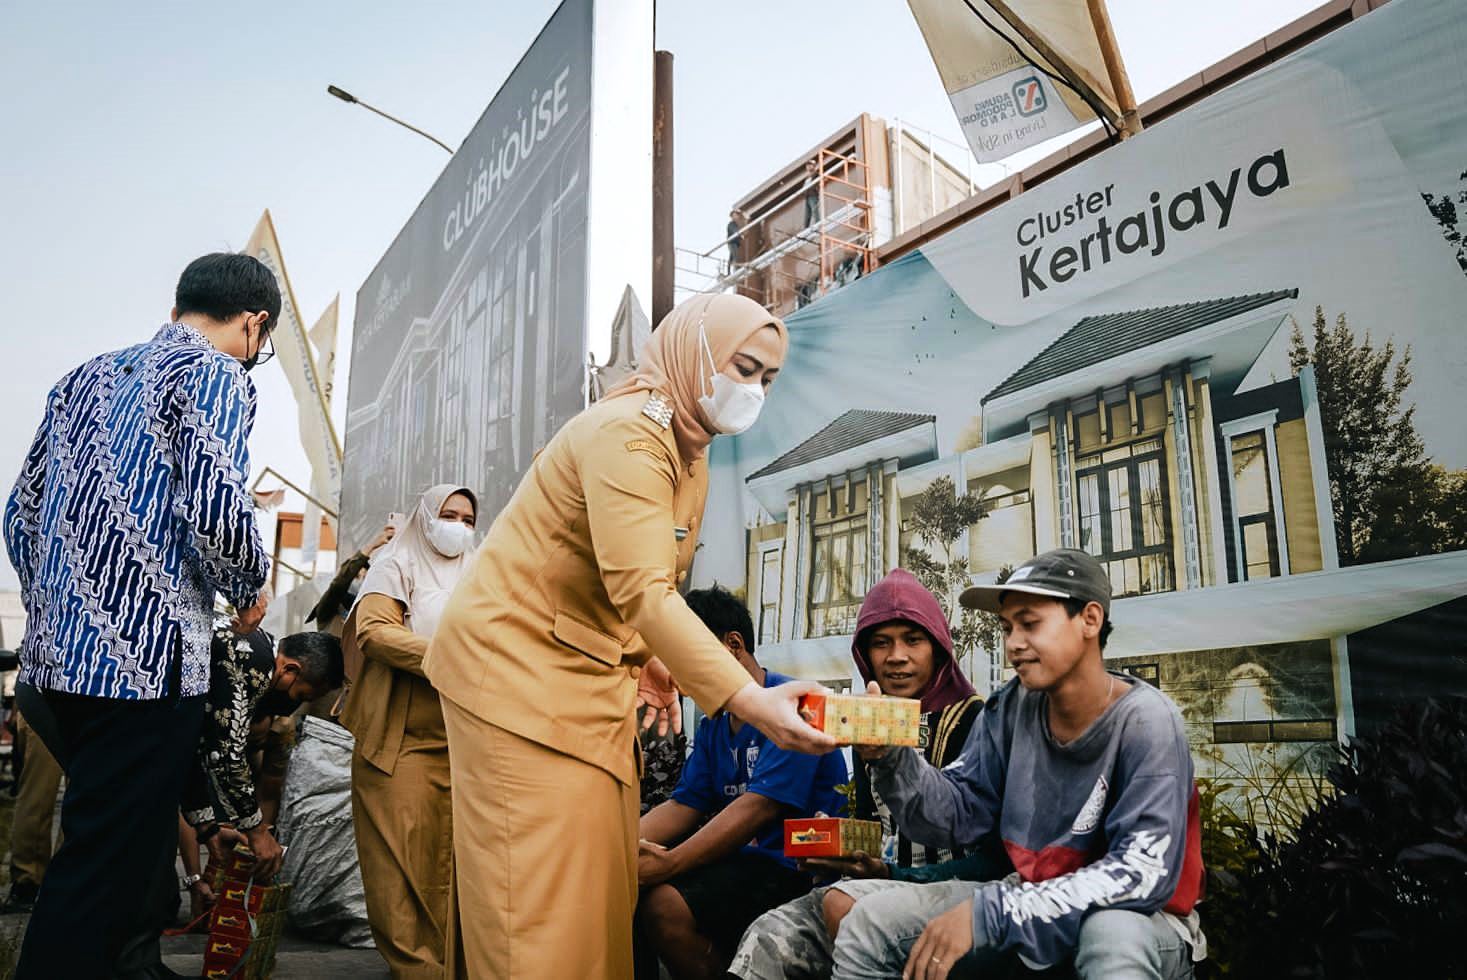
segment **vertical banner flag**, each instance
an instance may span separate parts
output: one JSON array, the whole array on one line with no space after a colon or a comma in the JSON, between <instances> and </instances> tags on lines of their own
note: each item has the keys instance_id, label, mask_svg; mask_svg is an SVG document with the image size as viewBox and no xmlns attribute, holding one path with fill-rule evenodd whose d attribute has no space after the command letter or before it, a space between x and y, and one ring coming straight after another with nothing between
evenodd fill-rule
<instances>
[{"instance_id":1,"label":"vertical banner flag","mask_svg":"<svg viewBox=\"0 0 1467 980\"><path fill-rule=\"evenodd\" d=\"M329 381L321 377L314 349L300 317L270 214L266 209L252 234L245 251L265 264L276 276L282 296L281 322L272 333L271 338L298 405L299 431L302 447L312 467L311 492L313 497L334 508L339 506L342 463L341 448L329 414ZM313 506L308 506L304 516L302 550L302 561L314 562L320 527L320 512ZM335 335L335 306L334 302L312 331Z\"/></svg>"},{"instance_id":2,"label":"vertical banner flag","mask_svg":"<svg viewBox=\"0 0 1467 980\"><path fill-rule=\"evenodd\" d=\"M995 162L1096 119L1095 112L1075 90L1050 78L1072 72L1103 101L1102 110L1115 115L1116 102L1085 0L1040 0L1023 4L1022 32L1010 23L1017 18L1006 1L971 0L907 0L923 34L973 154L979 162ZM1063 71L1036 47L1036 43L1064 65Z\"/></svg>"},{"instance_id":3,"label":"vertical banner flag","mask_svg":"<svg viewBox=\"0 0 1467 980\"><path fill-rule=\"evenodd\" d=\"M338 293L308 333L309 340L317 352L317 374L321 387L321 399L329 414L333 397L339 302ZM304 508L301 553L302 561L314 564L319 553L321 528L323 516L321 509L314 502L308 502ZM330 488L319 485L317 474L313 473L312 496L320 500Z\"/></svg>"},{"instance_id":4,"label":"vertical banner flag","mask_svg":"<svg viewBox=\"0 0 1467 980\"><path fill-rule=\"evenodd\" d=\"M339 293L332 301L309 332L308 337L318 354L317 367L317 375L322 385L322 400L328 411L332 408L338 329Z\"/></svg>"}]
</instances>

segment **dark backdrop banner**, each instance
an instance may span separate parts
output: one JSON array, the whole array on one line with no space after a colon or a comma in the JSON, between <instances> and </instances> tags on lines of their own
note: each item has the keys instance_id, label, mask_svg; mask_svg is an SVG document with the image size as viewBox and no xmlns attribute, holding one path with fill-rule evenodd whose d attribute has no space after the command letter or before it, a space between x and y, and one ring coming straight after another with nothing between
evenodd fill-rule
<instances>
[{"instance_id":1,"label":"dark backdrop banner","mask_svg":"<svg viewBox=\"0 0 1467 980\"><path fill-rule=\"evenodd\" d=\"M347 547L357 547L373 535L390 511L409 511L416 495L432 484L456 481L479 492L483 514L493 515L508 498L534 452L582 406L586 342L587 213L591 131L592 0L566 0L550 19L358 293L351 365L342 496L342 536Z\"/></svg>"}]
</instances>

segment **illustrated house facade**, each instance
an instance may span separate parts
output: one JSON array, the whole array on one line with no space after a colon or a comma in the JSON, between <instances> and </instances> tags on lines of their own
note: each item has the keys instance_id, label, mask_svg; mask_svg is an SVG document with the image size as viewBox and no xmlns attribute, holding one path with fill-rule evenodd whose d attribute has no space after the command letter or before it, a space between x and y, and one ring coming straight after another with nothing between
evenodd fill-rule
<instances>
[{"instance_id":1,"label":"illustrated house facade","mask_svg":"<svg viewBox=\"0 0 1467 980\"><path fill-rule=\"evenodd\" d=\"M1280 772L1304 792L1330 743L1351 730L1347 634L1423 608L1461 576L1460 555L1412 559L1407 567L1337 567L1319 404L1311 370L1243 390L1241 385L1294 309L1297 292L1282 290L1082 318L981 399L981 446L940 456L934 416L858 409L843 414L745 479L762 515L747 532L747 595L759 635L761 663L842 687L853 679L849 648L860 601L871 585L917 548L939 563L964 558L973 581L992 581L999 570L1052 547L1078 547L1096 556L1111 573L1116 629L1107 660L1167 691L1181 705L1202 774L1257 788ZM922 541L910 521L917 497L942 478L984 502L984 515L952 542ZM981 692L1006 679L999 642L996 656L970 649L965 664ZM1424 592L1372 604L1336 598L1401 580L1414 575Z\"/></svg>"},{"instance_id":2,"label":"illustrated house facade","mask_svg":"<svg viewBox=\"0 0 1467 980\"><path fill-rule=\"evenodd\" d=\"M1310 372L1239 394L1237 387L1286 319L1297 293L1280 291L1155 309L1085 317L981 399L982 446L939 459L934 416L851 410L747 478L748 488L772 520L750 531L749 582L757 582L759 629L765 643L800 642L849 632L865 588L895 565L913 540L902 528L913 497L941 475L984 501L985 515L958 544L978 579L1050 547L1082 547L1107 565L1116 597L1152 595L1323 569L1333 536L1321 533L1320 508L1329 516L1322 462L1322 435Z\"/></svg>"},{"instance_id":3,"label":"illustrated house facade","mask_svg":"<svg viewBox=\"0 0 1467 980\"><path fill-rule=\"evenodd\" d=\"M1328 490L1323 465L1323 441L1312 372L1240 393L1239 385L1285 321L1297 293L1282 291L1084 318L981 399L983 432L987 444L1027 435L1031 442L1030 485L1035 501L1035 548L1074 547L1088 551L1107 565L1116 597L1156 594L1320 570L1333 534L1321 535L1320 512L1328 519Z\"/></svg>"}]
</instances>

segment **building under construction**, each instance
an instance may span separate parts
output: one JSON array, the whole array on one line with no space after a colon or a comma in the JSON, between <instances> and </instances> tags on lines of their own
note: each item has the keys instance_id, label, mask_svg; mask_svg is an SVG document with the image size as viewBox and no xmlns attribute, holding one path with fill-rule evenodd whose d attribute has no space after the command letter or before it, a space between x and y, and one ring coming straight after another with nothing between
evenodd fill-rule
<instances>
[{"instance_id":1,"label":"building under construction","mask_svg":"<svg viewBox=\"0 0 1467 980\"><path fill-rule=\"evenodd\" d=\"M935 148L940 139L897 121L891 123L864 113L793 160L733 205L726 239L706 251L679 250L678 284L684 292L737 291L782 316L875 269L878 247L969 198L976 190L970 172L951 163ZM952 143L946 155L967 158L967 149Z\"/></svg>"}]
</instances>

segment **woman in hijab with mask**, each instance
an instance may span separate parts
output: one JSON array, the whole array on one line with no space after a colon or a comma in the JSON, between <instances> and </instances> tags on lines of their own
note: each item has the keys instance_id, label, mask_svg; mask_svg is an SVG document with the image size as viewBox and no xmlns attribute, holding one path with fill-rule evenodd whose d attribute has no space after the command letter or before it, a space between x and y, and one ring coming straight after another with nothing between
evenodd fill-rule
<instances>
[{"instance_id":1,"label":"woman in hijab with mask","mask_svg":"<svg viewBox=\"0 0 1467 980\"><path fill-rule=\"evenodd\" d=\"M835 743L797 717L797 699L819 685L796 682L768 689L758 686L689 608L678 593L697 544L707 486L706 450L714 435L738 433L751 426L787 353L785 325L747 297L695 296L668 314L646 344L637 373L563 427L536 458L452 597L423 664L443 700L453 778L457 974L473 977L631 977L631 921L637 895L639 791L635 715L639 701L677 717L667 669L708 714L727 709L787 748L822 754Z\"/></svg>"},{"instance_id":2,"label":"woman in hijab with mask","mask_svg":"<svg viewBox=\"0 0 1467 980\"><path fill-rule=\"evenodd\" d=\"M424 492L404 526L369 568L352 620L355 642L364 657L340 718L355 737L352 773L353 820L369 919L376 946L396 978L441 978L444 974L452 869L452 831L448 745L439 697L423 673L423 657L454 586L470 566L478 501L470 490L447 483Z\"/></svg>"}]
</instances>

